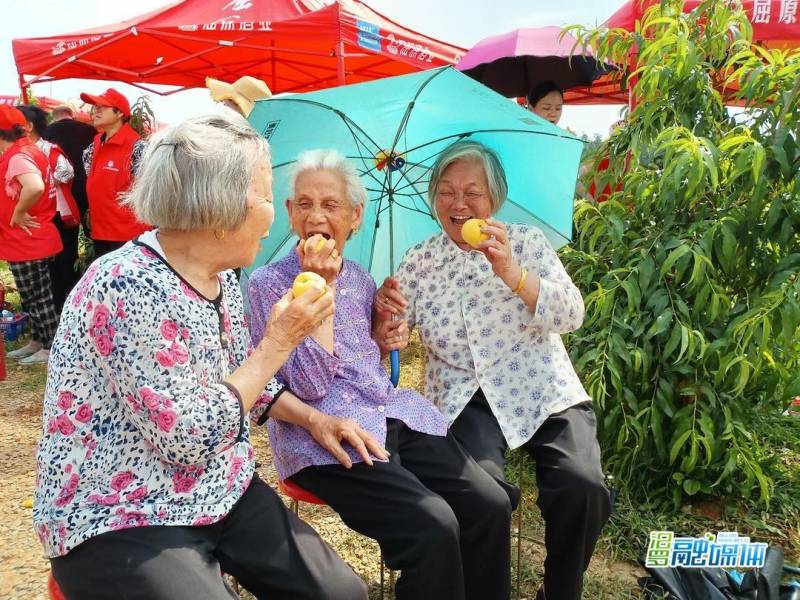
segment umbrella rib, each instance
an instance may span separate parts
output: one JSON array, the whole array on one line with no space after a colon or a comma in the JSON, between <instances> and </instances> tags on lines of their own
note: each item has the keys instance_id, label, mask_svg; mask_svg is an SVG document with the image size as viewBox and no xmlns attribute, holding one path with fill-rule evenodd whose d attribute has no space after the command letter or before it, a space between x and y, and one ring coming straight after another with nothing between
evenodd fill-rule
<instances>
[{"instance_id":1,"label":"umbrella rib","mask_svg":"<svg viewBox=\"0 0 800 600\"><path fill-rule=\"evenodd\" d=\"M482 129L454 134L435 139L406 150L409 153L440 142L455 138L461 139L472 136L477 133L526 133L534 135L545 135L567 139L573 139L582 143L580 140L558 134L553 133L514 129ZM400 190L406 189L409 185L398 188ZM432 155L427 158L433 158L438 152ZM414 180L414 183L418 182L421 178ZM410 184L412 188L414 186Z\"/></svg>"},{"instance_id":2,"label":"umbrella rib","mask_svg":"<svg viewBox=\"0 0 800 600\"><path fill-rule=\"evenodd\" d=\"M394 199L394 203L403 208L409 211L416 212L424 215L431 218L433 217L429 211L424 211L414 207L408 206Z\"/></svg>"},{"instance_id":3,"label":"umbrella rib","mask_svg":"<svg viewBox=\"0 0 800 600\"><path fill-rule=\"evenodd\" d=\"M339 109L320 102L303 98L272 98L267 102L295 102L313 105L327 110L333 112L339 116L348 126L352 125L351 132L353 127L363 134L366 139L373 143L376 148L379 147L376 141L371 138L368 134Z\"/></svg>"},{"instance_id":4,"label":"umbrella rib","mask_svg":"<svg viewBox=\"0 0 800 600\"><path fill-rule=\"evenodd\" d=\"M436 152L418 162L412 163L415 166L424 169L423 173L418 177L412 181L406 176L405 179L409 182L405 185L400 187L395 191L400 191L412 187L417 195L423 196L415 186L419 182L432 171L432 166L425 166L424 163L440 153ZM422 149L425 145L417 147ZM409 193L404 195L410 195ZM430 143L435 143L435 141Z\"/></svg>"},{"instance_id":5,"label":"umbrella rib","mask_svg":"<svg viewBox=\"0 0 800 600\"><path fill-rule=\"evenodd\" d=\"M444 67L436 70L418 87L411 101L407 104L405 112L400 122L391 148L389 152L389 156L394 155L399 141L405 131L412 111L416 102L424 90L430 83L435 78L446 72L449 67ZM384 181L384 187L391 187L391 170L387 169ZM401 169L400 176L407 179ZM390 247L390 254L393 250Z\"/></svg>"},{"instance_id":6,"label":"umbrella rib","mask_svg":"<svg viewBox=\"0 0 800 600\"><path fill-rule=\"evenodd\" d=\"M536 215L529 209L523 206L519 203L508 198L507 197L506 201L512 204L521 210L529 215L539 223L540 223L550 231L564 239L567 243L571 243L573 241L571 235L568 237L562 233L557 230L543 219Z\"/></svg>"},{"instance_id":7,"label":"umbrella rib","mask_svg":"<svg viewBox=\"0 0 800 600\"><path fill-rule=\"evenodd\" d=\"M425 88L429 85L432 80L448 70L447 69L451 67L444 67L438 69L418 87L414 96L408 104L405 112L398 127L394 142L391 151L393 154L401 135L405 129L416 102Z\"/></svg>"},{"instance_id":8,"label":"umbrella rib","mask_svg":"<svg viewBox=\"0 0 800 600\"><path fill-rule=\"evenodd\" d=\"M277 254L278 252L291 237L293 232L289 231L276 247L274 251L270 254L263 264L265 265L270 263Z\"/></svg>"},{"instance_id":9,"label":"umbrella rib","mask_svg":"<svg viewBox=\"0 0 800 600\"><path fill-rule=\"evenodd\" d=\"M522 133L534 135L542 135L576 141L583 143L580 139L560 134L541 131L533 131L525 129L512 129L478 129L445 136L425 143L409 149L405 152L412 152L433 144L439 142L454 138L463 138L471 136L475 134L484 133Z\"/></svg>"}]
</instances>

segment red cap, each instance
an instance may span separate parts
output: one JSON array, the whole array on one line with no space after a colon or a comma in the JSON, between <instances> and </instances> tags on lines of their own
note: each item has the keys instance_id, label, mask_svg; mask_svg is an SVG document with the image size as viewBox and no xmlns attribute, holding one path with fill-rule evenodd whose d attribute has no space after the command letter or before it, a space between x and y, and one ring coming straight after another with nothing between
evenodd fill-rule
<instances>
[{"instance_id":1,"label":"red cap","mask_svg":"<svg viewBox=\"0 0 800 600\"><path fill-rule=\"evenodd\" d=\"M130 117L130 106L127 98L113 88L110 88L101 95L92 95L85 93L81 93L80 97L83 102L93 105L106 106L117 108L126 117Z\"/></svg>"},{"instance_id":2,"label":"red cap","mask_svg":"<svg viewBox=\"0 0 800 600\"><path fill-rule=\"evenodd\" d=\"M26 123L25 117L21 111L14 107L7 105L0 105L0 129L4 130L8 130L12 129L14 125L20 125L24 126Z\"/></svg>"}]
</instances>

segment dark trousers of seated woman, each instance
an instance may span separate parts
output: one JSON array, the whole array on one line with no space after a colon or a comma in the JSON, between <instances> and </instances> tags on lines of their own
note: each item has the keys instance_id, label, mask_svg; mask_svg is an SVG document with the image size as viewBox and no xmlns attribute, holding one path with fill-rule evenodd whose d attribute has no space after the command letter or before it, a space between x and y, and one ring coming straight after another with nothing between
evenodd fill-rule
<instances>
[{"instance_id":1,"label":"dark trousers of seated woman","mask_svg":"<svg viewBox=\"0 0 800 600\"><path fill-rule=\"evenodd\" d=\"M221 570L235 577L239 583L260 600L367 600L366 586L332 549L323 542L311 527L287 510L280 497L256 475L245 493L222 521L206 526L162 526L140 527L104 533L83 542L65 556L51 559L53 574L67 600L228 600L239 597L226 588L220 575Z\"/></svg>"},{"instance_id":2,"label":"dark trousers of seated woman","mask_svg":"<svg viewBox=\"0 0 800 600\"><path fill-rule=\"evenodd\" d=\"M596 417L591 403L586 402L550 416L523 447L535 461L538 493L537 503L545 522L545 541L546 551L544 583L546 600L578 600L581 596L584 572L588 566L597 541L611 510L609 494L604 482L596 433ZM505 453L508 448L501 429L481 390L477 391L449 430L475 460L504 487L515 508L520 498L519 489L506 481L504 475Z\"/></svg>"},{"instance_id":3,"label":"dark trousers of seated woman","mask_svg":"<svg viewBox=\"0 0 800 600\"><path fill-rule=\"evenodd\" d=\"M399 420L387 419L386 449L392 454L389 462L375 462L373 467L358 463L348 470L338 465L308 467L290 477L292 481L321 498L333 508L350 528L378 541L388 567L402 572L395 587L397 600L508 600L510 593L510 501L504 490L468 456L451 435L440 437L414 432Z\"/></svg>"}]
</instances>

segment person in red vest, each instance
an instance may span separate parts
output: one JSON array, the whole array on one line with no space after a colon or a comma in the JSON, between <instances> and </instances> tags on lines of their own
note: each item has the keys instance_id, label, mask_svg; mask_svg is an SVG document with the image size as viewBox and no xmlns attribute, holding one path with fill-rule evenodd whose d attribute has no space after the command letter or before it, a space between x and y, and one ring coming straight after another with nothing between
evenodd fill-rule
<instances>
[{"instance_id":1,"label":"person in red vest","mask_svg":"<svg viewBox=\"0 0 800 600\"><path fill-rule=\"evenodd\" d=\"M30 105L17 105L27 120L26 130L29 137L46 156L50 167L50 195L55 197L57 213L53 220L59 232L64 250L55 257L51 264L51 281L53 288L53 299L57 312L61 312L67 295L82 276L75 266L78 257L79 243L79 228L81 217L78 205L72 193L72 181L75 175L73 166L63 149L53 142L44 139L43 135L47 127L47 114L40 106Z\"/></svg>"},{"instance_id":2,"label":"person in red vest","mask_svg":"<svg viewBox=\"0 0 800 600\"><path fill-rule=\"evenodd\" d=\"M26 346L8 353L9 358L20 359L21 364L47 363L58 322L58 314L53 302L50 274L50 262L63 248L57 228L52 222L56 212L56 199L50 192L49 162L47 158L28 137L25 130L26 120L24 115L14 107L2 105L0 109L0 201L0 260L8 261L24 308L29 314L31 340Z\"/></svg>"},{"instance_id":3,"label":"person in red vest","mask_svg":"<svg viewBox=\"0 0 800 600\"><path fill-rule=\"evenodd\" d=\"M99 257L122 246L150 228L137 221L132 211L121 204L121 196L130 188L144 144L137 133L127 124L131 112L128 100L116 90L110 88L100 95L80 94L81 101L92 105L92 123L99 131L92 144L84 151L83 160L87 176L87 194L88 198L90 231L94 245L95 257Z\"/></svg>"}]
</instances>

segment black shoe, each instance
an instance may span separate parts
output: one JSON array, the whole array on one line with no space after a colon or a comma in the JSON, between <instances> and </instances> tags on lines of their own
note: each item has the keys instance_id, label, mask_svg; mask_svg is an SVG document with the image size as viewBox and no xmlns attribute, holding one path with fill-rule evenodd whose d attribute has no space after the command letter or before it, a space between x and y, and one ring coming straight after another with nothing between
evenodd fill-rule
<instances>
[{"instance_id":1,"label":"black shoe","mask_svg":"<svg viewBox=\"0 0 800 600\"><path fill-rule=\"evenodd\" d=\"M545 591L544 592L544 587L542 584L539 589L536 596L535 600L546 600Z\"/></svg>"}]
</instances>

